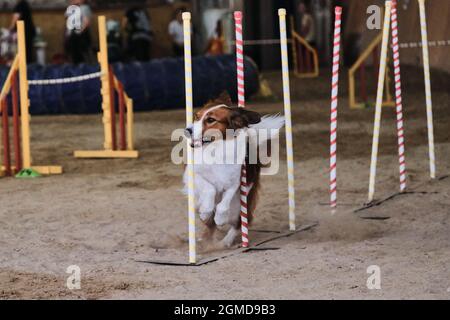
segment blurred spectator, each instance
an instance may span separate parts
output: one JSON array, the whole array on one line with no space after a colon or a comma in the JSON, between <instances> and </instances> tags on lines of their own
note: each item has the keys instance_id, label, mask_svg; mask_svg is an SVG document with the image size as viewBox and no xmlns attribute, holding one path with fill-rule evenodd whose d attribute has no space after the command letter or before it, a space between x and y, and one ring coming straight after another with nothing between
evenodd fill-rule
<instances>
[{"instance_id":1,"label":"blurred spectator","mask_svg":"<svg viewBox=\"0 0 450 320\"><path fill-rule=\"evenodd\" d=\"M298 10L300 15L301 23L301 27L300 34L309 44L314 45L315 39L315 25L314 20L308 8L305 3L301 2L298 7Z\"/></svg>"},{"instance_id":2,"label":"blurred spectator","mask_svg":"<svg viewBox=\"0 0 450 320\"><path fill-rule=\"evenodd\" d=\"M129 56L139 61L146 61L150 60L150 53L153 34L150 18L147 11L144 6L134 6L127 10L124 20L125 28L127 32L127 44Z\"/></svg>"},{"instance_id":3,"label":"blurred spectator","mask_svg":"<svg viewBox=\"0 0 450 320\"><path fill-rule=\"evenodd\" d=\"M215 33L210 39L207 46L206 50L206 54L209 55L220 55L224 54L224 42L222 22L223 21L219 20L217 22Z\"/></svg>"},{"instance_id":4,"label":"blurred spectator","mask_svg":"<svg viewBox=\"0 0 450 320\"><path fill-rule=\"evenodd\" d=\"M123 56L122 43L122 38L121 33L120 22L116 21L117 20L108 19L106 23L107 35L108 57L110 63L121 61Z\"/></svg>"},{"instance_id":5,"label":"blurred spectator","mask_svg":"<svg viewBox=\"0 0 450 320\"><path fill-rule=\"evenodd\" d=\"M92 43L90 27L91 26L92 12L86 0L71 0L69 4L79 6L81 10L81 28L72 30L66 27L66 31L65 48L67 56L71 59L72 63L77 64L89 62L92 62Z\"/></svg>"},{"instance_id":6,"label":"blurred spectator","mask_svg":"<svg viewBox=\"0 0 450 320\"><path fill-rule=\"evenodd\" d=\"M184 37L183 24L182 13L185 11L184 8L180 8L175 11L173 20L169 23L168 32L172 39L172 44L174 55L178 57L183 56L184 52Z\"/></svg>"},{"instance_id":7,"label":"blurred spectator","mask_svg":"<svg viewBox=\"0 0 450 320\"><path fill-rule=\"evenodd\" d=\"M27 0L18 0L14 8L13 12L14 12L11 23L10 28L10 32L16 32L16 23L20 20L24 21L25 27L25 32L27 55L27 63L31 63L34 62L34 51L33 47L34 43L34 39L36 35L36 32L32 17L32 13L31 8Z\"/></svg>"}]
</instances>

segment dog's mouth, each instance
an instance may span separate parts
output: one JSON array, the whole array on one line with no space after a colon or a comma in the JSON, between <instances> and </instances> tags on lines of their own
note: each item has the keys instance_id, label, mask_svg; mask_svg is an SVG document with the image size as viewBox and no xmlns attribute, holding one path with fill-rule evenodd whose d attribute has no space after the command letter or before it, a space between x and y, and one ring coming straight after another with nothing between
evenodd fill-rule
<instances>
[{"instance_id":1,"label":"dog's mouth","mask_svg":"<svg viewBox=\"0 0 450 320\"><path fill-rule=\"evenodd\" d=\"M193 139L190 145L192 148L196 148L201 147L210 143L214 141L215 141L215 137L202 137L202 139Z\"/></svg>"}]
</instances>

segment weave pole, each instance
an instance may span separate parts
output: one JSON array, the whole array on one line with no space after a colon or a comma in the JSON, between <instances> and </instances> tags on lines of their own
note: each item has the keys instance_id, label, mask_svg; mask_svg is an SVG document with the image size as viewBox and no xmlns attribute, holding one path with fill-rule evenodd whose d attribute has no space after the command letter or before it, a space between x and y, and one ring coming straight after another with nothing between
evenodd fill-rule
<instances>
[{"instance_id":1,"label":"weave pole","mask_svg":"<svg viewBox=\"0 0 450 320\"><path fill-rule=\"evenodd\" d=\"M185 73L185 83L186 105L186 126L188 127L193 124L193 88L192 65L191 42L191 14L185 11L182 15L183 20L184 40L184 51ZM195 214L194 183L194 156L193 151L188 142L187 153L188 186L188 208L189 240L189 263L194 264L196 263L196 237Z\"/></svg>"},{"instance_id":2,"label":"weave pole","mask_svg":"<svg viewBox=\"0 0 450 320\"><path fill-rule=\"evenodd\" d=\"M294 165L293 148L292 127L290 90L288 52L286 28L286 9L279 9L278 11L280 28L280 44L281 50L282 70L283 84L284 106L286 133L286 144L287 160L288 182L289 206L289 224L291 232L296 230L295 217L295 198L294 175Z\"/></svg>"},{"instance_id":3,"label":"weave pole","mask_svg":"<svg viewBox=\"0 0 450 320\"><path fill-rule=\"evenodd\" d=\"M422 44L423 58L424 74L426 97L427 125L428 131L429 153L429 158L430 176L433 180L436 176L435 153L434 139L433 116L432 106L431 85L430 77L429 54L428 38L427 31L427 27L425 7L425 0L418 0L419 4L420 18L421 30Z\"/></svg>"},{"instance_id":4,"label":"weave pole","mask_svg":"<svg viewBox=\"0 0 450 320\"><path fill-rule=\"evenodd\" d=\"M378 77L378 83L375 114L374 125L370 171L369 192L368 199L369 203L373 201L375 190L375 184L377 165L378 151L381 120L381 113L382 109L386 70L386 66L388 46L389 38L390 18L392 3L391 1L386 1L386 5L383 30L381 54Z\"/></svg>"},{"instance_id":5,"label":"weave pole","mask_svg":"<svg viewBox=\"0 0 450 320\"><path fill-rule=\"evenodd\" d=\"M245 98L244 65L244 58L243 37L242 16L242 12L236 11L234 14L235 24L236 46L236 51L237 73L237 81L238 103L239 107L245 107Z\"/></svg>"},{"instance_id":6,"label":"weave pole","mask_svg":"<svg viewBox=\"0 0 450 320\"><path fill-rule=\"evenodd\" d=\"M242 12L236 11L234 13L236 41L236 55L237 77L237 84L238 106L244 109L245 105L245 87L244 64L243 32L242 23ZM241 222L242 247L245 248L249 246L248 225L248 207L247 198L248 194L247 183L247 174L245 161L245 157L243 166L242 164L240 191L240 202L241 206L240 210Z\"/></svg>"},{"instance_id":7,"label":"weave pole","mask_svg":"<svg viewBox=\"0 0 450 320\"><path fill-rule=\"evenodd\" d=\"M330 131L330 205L333 210L337 207L337 135L337 125L338 103L338 91L339 73L340 51L341 27L342 7L337 6L335 9L335 23L334 32L333 55L332 83L331 98L331 120Z\"/></svg>"},{"instance_id":8,"label":"weave pole","mask_svg":"<svg viewBox=\"0 0 450 320\"><path fill-rule=\"evenodd\" d=\"M391 21L392 43L394 66L395 88L396 108L397 122L398 144L399 166L400 192L403 192L406 188L406 170L405 153L404 134L403 113L402 98L401 75L398 32L397 5L397 1L395 0L392 2L391 15Z\"/></svg>"}]
</instances>

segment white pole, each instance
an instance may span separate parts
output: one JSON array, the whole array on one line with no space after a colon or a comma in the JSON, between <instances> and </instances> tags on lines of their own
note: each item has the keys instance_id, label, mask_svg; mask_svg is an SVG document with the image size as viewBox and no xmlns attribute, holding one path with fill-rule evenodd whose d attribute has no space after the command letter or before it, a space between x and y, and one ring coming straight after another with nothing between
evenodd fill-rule
<instances>
[{"instance_id":1,"label":"white pole","mask_svg":"<svg viewBox=\"0 0 450 320\"><path fill-rule=\"evenodd\" d=\"M372 202L374 197L375 189L375 181L376 177L377 163L379 140L382 108L384 90L384 86L386 70L386 66L389 38L390 18L392 3L391 1L386 1L386 5L382 41L382 45L380 62L376 104L372 148L372 152L370 168L370 173L369 190L368 201Z\"/></svg>"},{"instance_id":2,"label":"white pole","mask_svg":"<svg viewBox=\"0 0 450 320\"><path fill-rule=\"evenodd\" d=\"M432 104L431 85L430 77L429 54L428 42L427 27L425 7L425 0L419 0L420 17L422 44L423 57L424 75L425 82L426 100L427 122L428 133L429 151L429 158L430 176L433 180L436 176L435 155L434 137L433 118Z\"/></svg>"},{"instance_id":3,"label":"white pole","mask_svg":"<svg viewBox=\"0 0 450 320\"><path fill-rule=\"evenodd\" d=\"M289 75L288 52L287 43L286 20L286 9L279 9L280 33L281 54L282 62L283 90L284 96L284 108L286 127L286 145L287 159L288 181L289 205L289 224L291 232L296 230L295 218L295 198L294 175L294 167L293 146L292 129L291 108Z\"/></svg>"}]
</instances>

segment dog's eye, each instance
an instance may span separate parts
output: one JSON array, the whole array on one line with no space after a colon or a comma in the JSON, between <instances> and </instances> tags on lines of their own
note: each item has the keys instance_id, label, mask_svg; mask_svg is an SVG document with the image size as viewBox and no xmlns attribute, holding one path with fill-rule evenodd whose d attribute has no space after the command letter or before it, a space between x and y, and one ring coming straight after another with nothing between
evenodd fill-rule
<instances>
[{"instance_id":1,"label":"dog's eye","mask_svg":"<svg viewBox=\"0 0 450 320\"><path fill-rule=\"evenodd\" d=\"M214 118L210 117L209 116L206 120L207 123L210 124L215 122L216 120Z\"/></svg>"}]
</instances>

